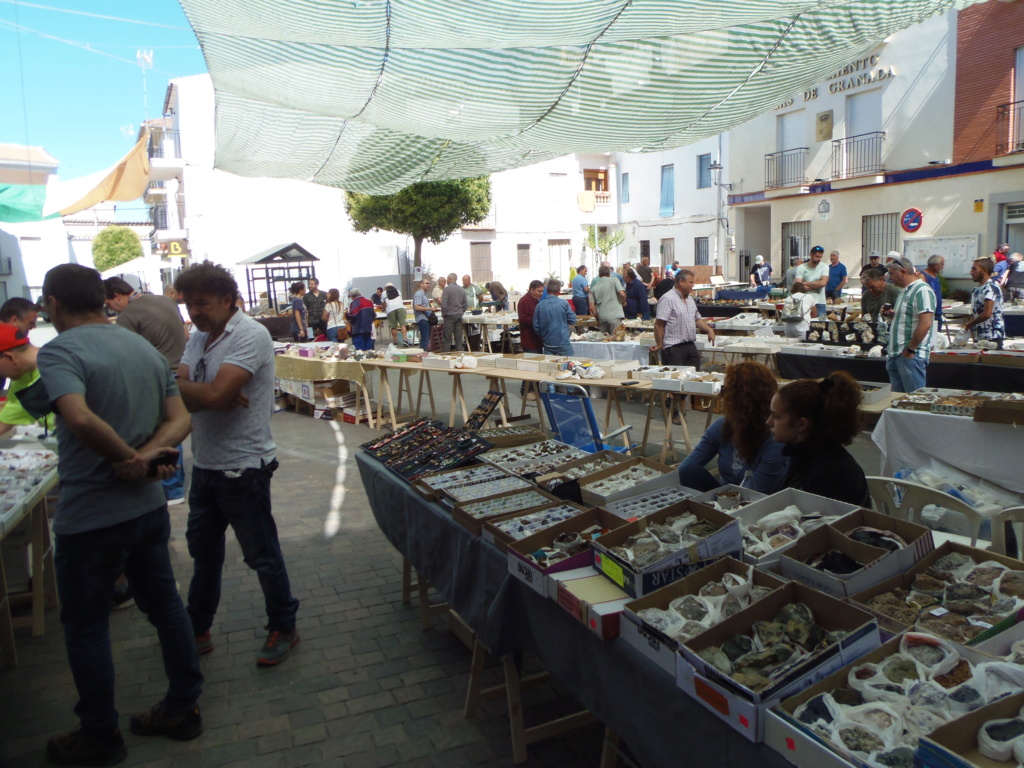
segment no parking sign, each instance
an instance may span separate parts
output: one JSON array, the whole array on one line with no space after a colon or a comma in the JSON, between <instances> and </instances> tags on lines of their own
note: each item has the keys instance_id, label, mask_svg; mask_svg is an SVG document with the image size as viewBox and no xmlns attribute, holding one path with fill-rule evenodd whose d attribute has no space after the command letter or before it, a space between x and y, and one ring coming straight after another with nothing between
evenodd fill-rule
<instances>
[{"instance_id":1,"label":"no parking sign","mask_svg":"<svg viewBox=\"0 0 1024 768\"><path fill-rule=\"evenodd\" d=\"M921 228L923 221L923 214L921 210L917 208L908 208L902 214L900 220L901 226L903 230L909 233L917 232Z\"/></svg>"}]
</instances>

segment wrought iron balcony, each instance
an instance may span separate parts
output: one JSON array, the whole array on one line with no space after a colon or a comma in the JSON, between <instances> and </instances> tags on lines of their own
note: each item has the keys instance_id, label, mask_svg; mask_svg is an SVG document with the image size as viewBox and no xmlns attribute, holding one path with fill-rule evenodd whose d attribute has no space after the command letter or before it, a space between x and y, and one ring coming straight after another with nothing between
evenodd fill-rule
<instances>
[{"instance_id":1,"label":"wrought iron balcony","mask_svg":"<svg viewBox=\"0 0 1024 768\"><path fill-rule=\"evenodd\" d=\"M832 179L837 180L877 174L884 172L882 161L882 145L885 138L885 131L875 131L832 141Z\"/></svg>"},{"instance_id":2,"label":"wrought iron balcony","mask_svg":"<svg viewBox=\"0 0 1024 768\"><path fill-rule=\"evenodd\" d=\"M1024 151L1024 101L1019 101L997 106L996 111L996 129L997 141L995 153L998 156Z\"/></svg>"},{"instance_id":3,"label":"wrought iron balcony","mask_svg":"<svg viewBox=\"0 0 1024 768\"><path fill-rule=\"evenodd\" d=\"M807 184L806 167L808 148L800 147L765 155L765 189L777 189L792 186Z\"/></svg>"},{"instance_id":4,"label":"wrought iron balcony","mask_svg":"<svg viewBox=\"0 0 1024 768\"><path fill-rule=\"evenodd\" d=\"M159 131L154 131L150 134L150 138L148 152L150 159L156 158L177 159L181 158L179 130L160 129Z\"/></svg>"}]
</instances>

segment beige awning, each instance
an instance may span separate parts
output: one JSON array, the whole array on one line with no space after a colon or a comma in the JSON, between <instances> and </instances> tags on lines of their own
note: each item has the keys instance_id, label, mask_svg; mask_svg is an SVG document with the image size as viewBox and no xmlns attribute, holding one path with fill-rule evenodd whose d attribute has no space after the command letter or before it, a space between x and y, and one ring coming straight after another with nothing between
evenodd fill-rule
<instances>
[{"instance_id":1,"label":"beige awning","mask_svg":"<svg viewBox=\"0 0 1024 768\"><path fill-rule=\"evenodd\" d=\"M48 216L52 214L71 215L106 201L131 201L142 197L147 187L149 174L149 160L147 151L148 135L144 135L129 153L110 168L82 177L62 182L58 181L48 185L43 215Z\"/></svg>"}]
</instances>

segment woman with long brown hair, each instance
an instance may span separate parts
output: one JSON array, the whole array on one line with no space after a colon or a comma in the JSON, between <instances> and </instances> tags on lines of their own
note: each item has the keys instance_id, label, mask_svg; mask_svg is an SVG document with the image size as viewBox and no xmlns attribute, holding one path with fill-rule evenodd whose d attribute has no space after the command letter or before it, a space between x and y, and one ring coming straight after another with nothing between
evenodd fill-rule
<instances>
[{"instance_id":1,"label":"woman with long brown hair","mask_svg":"<svg viewBox=\"0 0 1024 768\"><path fill-rule=\"evenodd\" d=\"M697 445L677 469L682 485L702 492L727 484L740 485L769 495L781 488L787 469L781 446L773 440L767 424L770 403L778 388L776 378L767 367L759 363L745 362L728 367L720 398L723 415L708 428ZM716 456L718 461L719 478L715 478L705 467Z\"/></svg>"},{"instance_id":2,"label":"woman with long brown hair","mask_svg":"<svg viewBox=\"0 0 1024 768\"><path fill-rule=\"evenodd\" d=\"M837 371L820 381L807 379L792 382L781 388L772 399L770 416L767 423L776 441L784 445L783 454L789 458L789 469L783 486L862 506L870 505L865 473L845 447L850 444L861 428L859 408L862 401L862 391L859 384L847 372Z\"/></svg>"},{"instance_id":3,"label":"woman with long brown hair","mask_svg":"<svg viewBox=\"0 0 1024 768\"><path fill-rule=\"evenodd\" d=\"M333 288L328 291L326 304L321 319L326 325L326 334L327 340L332 342L340 340L338 336L338 331L344 329L344 310L340 298L340 293L338 289Z\"/></svg>"}]
</instances>

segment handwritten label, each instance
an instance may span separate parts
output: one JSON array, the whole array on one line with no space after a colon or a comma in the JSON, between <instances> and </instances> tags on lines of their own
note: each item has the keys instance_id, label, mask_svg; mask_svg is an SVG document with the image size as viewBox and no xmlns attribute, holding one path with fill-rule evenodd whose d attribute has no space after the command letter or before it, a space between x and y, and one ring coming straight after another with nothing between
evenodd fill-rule
<instances>
[{"instance_id":1,"label":"handwritten label","mask_svg":"<svg viewBox=\"0 0 1024 768\"><path fill-rule=\"evenodd\" d=\"M614 582L620 586L624 586L625 581L622 567L617 564L610 558L606 556L601 558L601 566L603 573L609 577Z\"/></svg>"},{"instance_id":2,"label":"handwritten label","mask_svg":"<svg viewBox=\"0 0 1024 768\"><path fill-rule=\"evenodd\" d=\"M519 562L517 565L518 572L523 576L524 580L528 583L532 583L533 579L533 570L527 566L523 563Z\"/></svg>"}]
</instances>

